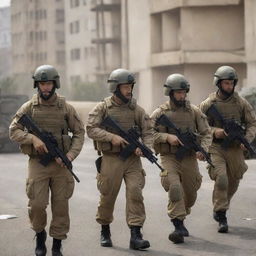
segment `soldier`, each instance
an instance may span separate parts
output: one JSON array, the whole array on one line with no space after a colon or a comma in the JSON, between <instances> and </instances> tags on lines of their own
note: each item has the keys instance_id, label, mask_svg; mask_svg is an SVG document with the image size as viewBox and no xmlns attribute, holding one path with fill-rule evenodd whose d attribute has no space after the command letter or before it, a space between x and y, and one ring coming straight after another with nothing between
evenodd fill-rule
<instances>
[{"instance_id":1,"label":"soldier","mask_svg":"<svg viewBox=\"0 0 256 256\"><path fill-rule=\"evenodd\" d=\"M28 206L28 211L32 229L36 232L36 245L35 254L38 256L45 256L47 251L45 243L47 234L45 230L47 219L46 209L49 199L49 189L51 192L51 203L52 217L49 234L53 237L52 256L61 256L61 240L66 239L70 224L69 216L68 201L73 194L74 186L74 181L72 176L64 166L60 158L57 158L49 163L46 167L39 163L39 156L48 152L46 146L39 138L25 130L23 126L18 123L19 118L24 114L28 114L40 128L52 133L57 139L59 148L63 150L69 160L72 161L77 157L81 150L84 142L84 135L85 131L83 125L74 108L64 100L66 99L56 94L55 90L60 88L59 74L55 68L49 65L42 65L37 68L33 76L34 82L34 88L37 88L38 92L18 110L9 128L11 139L19 143L22 152L29 155L28 174L28 178L26 184L26 192L29 199ZM69 136L70 131L74 136Z\"/></svg>"},{"instance_id":2,"label":"soldier","mask_svg":"<svg viewBox=\"0 0 256 256\"><path fill-rule=\"evenodd\" d=\"M207 151L211 141L210 127L207 122L206 116L195 106L189 103L186 99L187 94L191 86L182 74L173 74L168 76L164 88L164 92L165 96L169 96L169 100L155 110L151 116L154 123L155 130L154 137L154 147L157 154L160 153L161 162L165 172L161 173L161 182L163 187L168 194L169 199L168 206L168 216L176 229L169 235L169 239L174 243L184 243L184 236L190 236L183 222L185 218L190 212L196 200L197 192L201 185L202 177L199 171L197 160L205 160L203 154L199 152L190 151L188 155L184 156L181 160L177 159L175 154L179 148L183 145L176 135L174 131L156 123L156 121L163 113L182 132L186 132L189 128L192 132L200 134L201 140L201 146Z\"/></svg>"},{"instance_id":3,"label":"soldier","mask_svg":"<svg viewBox=\"0 0 256 256\"><path fill-rule=\"evenodd\" d=\"M213 103L225 119L233 119L246 127L246 138L250 143L254 139L256 132L256 123L255 114L250 104L243 98L238 95L234 90L237 83L238 79L235 69L229 66L220 66L214 74L213 84L218 87L217 91L209 95L209 97L200 104L200 109L208 115L208 120L212 130L213 137L213 141L209 151L211 155L211 159L215 168L209 167L209 175L211 179L215 181L212 199L213 201L213 218L219 223L218 232L223 233L228 232L228 228L226 212L229 209L230 201L232 197L238 189L239 183L248 167L247 166L244 160L243 150L245 150L244 144L232 143L226 150L221 147L223 140L227 135L218 119L210 116L207 111Z\"/></svg>"},{"instance_id":4,"label":"soldier","mask_svg":"<svg viewBox=\"0 0 256 256\"><path fill-rule=\"evenodd\" d=\"M143 201L142 190L145 184L145 175L140 158L143 154L138 147L133 154L124 161L119 158L119 154L122 148L126 146L127 142L114 131L101 125L104 118L110 116L126 131L135 125L141 132L141 136L144 143L150 146L152 141L151 137L152 131L149 118L141 107L136 102L132 95L135 79L134 75L127 70L123 69L116 69L110 75L108 81L109 90L113 95L104 99L103 101L97 104L89 114L87 129L88 136L94 140L96 150L102 154L102 162L100 172L97 176L97 186L101 194L96 217L96 221L101 225L101 235L100 242L102 247L112 247L110 228L110 224L113 220L113 214L114 206L123 178L126 185L126 217L127 223L131 231L130 248L135 250L147 248L151 246L147 240L143 240L142 235L140 230L144 223L145 219L145 210Z\"/></svg>"}]
</instances>

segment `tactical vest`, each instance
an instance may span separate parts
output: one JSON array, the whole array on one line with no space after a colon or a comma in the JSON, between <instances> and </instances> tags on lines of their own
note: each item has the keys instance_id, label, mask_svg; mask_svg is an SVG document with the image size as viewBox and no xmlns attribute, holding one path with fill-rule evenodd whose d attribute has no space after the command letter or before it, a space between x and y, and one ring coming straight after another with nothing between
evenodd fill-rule
<instances>
[{"instance_id":1,"label":"tactical vest","mask_svg":"<svg viewBox=\"0 0 256 256\"><path fill-rule=\"evenodd\" d=\"M181 130L181 132L186 132L188 129L193 132L196 132L196 127L195 114L193 109L191 105L189 104L184 108L182 108L172 109L169 102L166 102L166 103L160 106L161 110L161 114L165 114L168 118L170 120L174 123L175 126ZM174 153L176 152L178 147L176 146L171 145L167 142L163 143L158 143L154 144L154 149L157 154L159 153L162 154ZM161 125L160 124L157 128L158 132L163 133L175 134L175 133L174 129L168 129L168 128Z\"/></svg>"},{"instance_id":2,"label":"tactical vest","mask_svg":"<svg viewBox=\"0 0 256 256\"><path fill-rule=\"evenodd\" d=\"M135 120L136 120L136 112L135 114L136 106L136 101L134 98L128 106L127 104L123 105L116 105L112 102L111 97L109 97L104 99L105 107L105 113L102 118L110 117L114 120L119 124L121 128L127 131L131 128L136 125L138 125ZM94 141L94 144L97 151L104 152L109 152L116 153L121 151L121 147L119 146L113 146L111 142ZM119 134L115 130L108 127L101 127L104 129L112 133L117 134Z\"/></svg>"},{"instance_id":3,"label":"tactical vest","mask_svg":"<svg viewBox=\"0 0 256 256\"><path fill-rule=\"evenodd\" d=\"M236 96L236 92L228 101L224 101L215 97L212 97L211 103L215 105L218 111L220 112L224 119L232 119L236 121L240 124L244 124L244 117L242 107L239 100L238 96ZM223 128L223 127L221 123L217 118L211 117L212 118L208 118L210 127L211 126L217 127L219 128ZM217 143L221 143L224 139L217 139L213 136L213 142ZM234 142L231 146L233 145L237 145L238 144Z\"/></svg>"},{"instance_id":4,"label":"tactical vest","mask_svg":"<svg viewBox=\"0 0 256 256\"><path fill-rule=\"evenodd\" d=\"M212 100L212 104L214 104L225 120L226 119L232 119L236 121L241 124L242 123L244 122L243 118L243 114L241 105L238 98L237 97L233 97L227 102L214 98L216 99ZM216 127L222 128L221 122L215 118L210 118L209 121L210 125Z\"/></svg>"},{"instance_id":5,"label":"tactical vest","mask_svg":"<svg viewBox=\"0 0 256 256\"><path fill-rule=\"evenodd\" d=\"M69 151L71 144L71 139L69 135L68 136L68 131L67 114L65 106L65 98L57 95L56 104L54 105L43 105L39 103L37 95L34 95L31 100L31 106L30 113L28 113L37 125L39 127L44 131L51 132L56 139L58 144L58 147L66 153ZM23 153L31 155L38 155L34 149L33 145L29 145L30 149L23 144L22 151Z\"/></svg>"}]
</instances>

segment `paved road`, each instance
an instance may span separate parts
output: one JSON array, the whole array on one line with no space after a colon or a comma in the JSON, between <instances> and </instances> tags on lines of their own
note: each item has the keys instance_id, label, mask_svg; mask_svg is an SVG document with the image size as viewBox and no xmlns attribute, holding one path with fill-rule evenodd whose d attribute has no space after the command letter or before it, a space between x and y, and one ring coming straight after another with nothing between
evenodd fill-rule
<instances>
[{"instance_id":1,"label":"paved road","mask_svg":"<svg viewBox=\"0 0 256 256\"><path fill-rule=\"evenodd\" d=\"M114 215L115 219L111 226L114 248L103 248L99 246L99 238L100 226L94 221L99 195L96 186L94 162L96 155L90 142L86 140L85 146L81 154L74 163L74 169L81 180L81 184L77 184L75 192L70 204L71 212L71 228L68 239L64 243L64 256L95 256L99 255L110 256L159 256L204 255L215 256L225 255L239 256L256 255L256 168L256 160L247 161L249 168L232 203L232 208L228 214L230 229L230 234L220 234L216 232L217 224L212 219L211 193L213 184L209 179L204 164L200 164L200 169L203 176L203 183L198 195L198 199L192 211L191 215L187 218L186 223L191 235L182 245L174 245L168 239L168 235L173 229L166 213L167 195L162 188L159 181L159 172L156 167L145 161L144 166L147 172L146 180L147 182L144 193L147 217L143 232L146 239L150 240L151 246L148 251L132 251L128 249L130 235L125 220L125 199L123 186L117 201ZM24 189L25 185L27 158L21 154L0 154L0 214L13 214L19 217L15 219L0 220L0 256L28 256L33 255L34 245L34 233L29 227L26 208L27 200ZM47 237L47 244L49 252L51 247L51 238ZM252 218L252 220L244 220L244 218Z\"/></svg>"}]
</instances>

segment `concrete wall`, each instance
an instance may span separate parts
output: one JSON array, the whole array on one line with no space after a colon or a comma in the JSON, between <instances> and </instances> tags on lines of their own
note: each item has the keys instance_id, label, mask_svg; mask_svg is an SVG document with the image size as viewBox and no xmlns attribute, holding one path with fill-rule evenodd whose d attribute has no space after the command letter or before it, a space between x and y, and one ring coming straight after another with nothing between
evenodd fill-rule
<instances>
[{"instance_id":1,"label":"concrete wall","mask_svg":"<svg viewBox=\"0 0 256 256\"><path fill-rule=\"evenodd\" d=\"M244 0L245 8L245 38L246 52L247 72L247 78L246 85L249 86L256 86L256 43L255 45L256 39L256 15L255 17L256 9L256 1L252 0Z\"/></svg>"},{"instance_id":2,"label":"concrete wall","mask_svg":"<svg viewBox=\"0 0 256 256\"><path fill-rule=\"evenodd\" d=\"M153 100L153 89L152 76L150 68L151 37L150 34L150 19L148 1L146 0L142 0L138 1L134 0L128 0L128 16L129 18L128 23L129 45L129 65L127 68L136 73L137 73L138 81L135 85L137 87L138 103L142 106L147 110L151 109L151 103Z\"/></svg>"},{"instance_id":3,"label":"concrete wall","mask_svg":"<svg viewBox=\"0 0 256 256\"><path fill-rule=\"evenodd\" d=\"M181 40L182 44L181 48L184 50L196 50L200 51L209 50L238 50L244 49L244 10L241 5L237 6L213 7L206 7L181 8Z\"/></svg>"}]
</instances>

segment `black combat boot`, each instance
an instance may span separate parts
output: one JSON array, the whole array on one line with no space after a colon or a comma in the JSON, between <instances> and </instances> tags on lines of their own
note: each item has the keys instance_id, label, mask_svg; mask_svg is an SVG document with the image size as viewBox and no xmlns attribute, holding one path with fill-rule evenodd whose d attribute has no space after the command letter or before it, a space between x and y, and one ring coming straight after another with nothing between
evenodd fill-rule
<instances>
[{"instance_id":1,"label":"black combat boot","mask_svg":"<svg viewBox=\"0 0 256 256\"><path fill-rule=\"evenodd\" d=\"M108 225L102 225L101 236L100 240L102 248L103 247L112 247L112 243L110 230L110 226Z\"/></svg>"},{"instance_id":2,"label":"black combat boot","mask_svg":"<svg viewBox=\"0 0 256 256\"><path fill-rule=\"evenodd\" d=\"M216 218L214 218L215 220L219 222L219 226L218 231L220 233L227 233L228 231L228 227L226 215L226 211L225 210L223 211L217 211L216 214Z\"/></svg>"},{"instance_id":3,"label":"black combat boot","mask_svg":"<svg viewBox=\"0 0 256 256\"><path fill-rule=\"evenodd\" d=\"M183 243L184 243L184 233L186 233L182 227L182 226L186 229L183 224L183 221L176 218L171 220L172 221L175 228L175 229L169 236L169 240L173 242L174 244ZM187 234L188 236L188 231Z\"/></svg>"},{"instance_id":4,"label":"black combat boot","mask_svg":"<svg viewBox=\"0 0 256 256\"><path fill-rule=\"evenodd\" d=\"M139 226L132 226L130 227L131 231L130 245L130 249L138 250L142 249L142 250L150 247L150 244L148 240L144 240L142 235L140 231L141 227Z\"/></svg>"},{"instance_id":5,"label":"black combat boot","mask_svg":"<svg viewBox=\"0 0 256 256\"><path fill-rule=\"evenodd\" d=\"M213 211L213 217L216 222L219 222L219 215L218 217L217 212Z\"/></svg>"},{"instance_id":6,"label":"black combat boot","mask_svg":"<svg viewBox=\"0 0 256 256\"><path fill-rule=\"evenodd\" d=\"M53 238L52 252L52 256L63 256L63 254L61 252L61 246L62 248L61 244L62 240L57 239Z\"/></svg>"},{"instance_id":7,"label":"black combat boot","mask_svg":"<svg viewBox=\"0 0 256 256\"><path fill-rule=\"evenodd\" d=\"M182 232L182 234L184 237L188 237L189 235L189 233L187 229L184 225L184 223L182 219L180 228Z\"/></svg>"},{"instance_id":8,"label":"black combat boot","mask_svg":"<svg viewBox=\"0 0 256 256\"><path fill-rule=\"evenodd\" d=\"M35 255L38 256L45 256L47 251L47 249L45 243L47 236L47 234L45 230L42 231L38 233L36 233L36 242Z\"/></svg>"}]
</instances>

